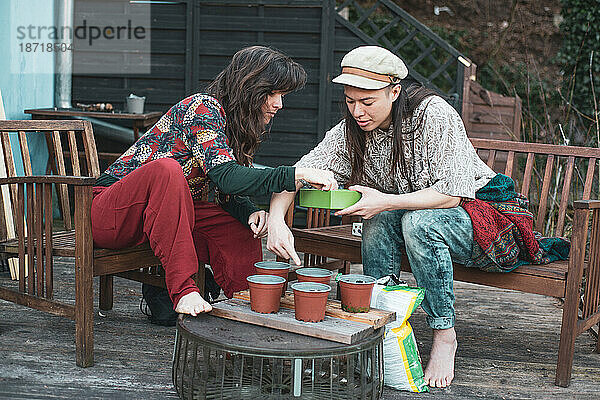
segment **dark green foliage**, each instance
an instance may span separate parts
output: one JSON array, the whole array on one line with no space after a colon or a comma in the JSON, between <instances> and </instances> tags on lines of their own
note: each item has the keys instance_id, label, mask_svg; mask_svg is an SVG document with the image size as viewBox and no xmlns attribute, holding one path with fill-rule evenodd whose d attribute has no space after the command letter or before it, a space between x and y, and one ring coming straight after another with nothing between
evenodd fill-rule
<instances>
[{"instance_id":1,"label":"dark green foliage","mask_svg":"<svg viewBox=\"0 0 600 400\"><path fill-rule=\"evenodd\" d=\"M593 51L593 59L592 68L593 82L597 100L600 84L600 0L561 0L563 21L560 26L563 39L562 46L557 57L557 62L561 63L564 76L563 92L567 98L572 98L573 105L586 115L593 117L595 112L590 73L590 57Z\"/></svg>"},{"instance_id":2,"label":"dark green foliage","mask_svg":"<svg viewBox=\"0 0 600 400\"><path fill-rule=\"evenodd\" d=\"M568 141L572 144L598 146L598 139L594 133L595 129L594 116L595 108L590 75L590 54L594 52L592 70L594 88L596 93L596 102L600 97L600 11L600 0L562 0L564 21L560 24L563 41L561 50L554 60L561 68L563 75L563 82L557 82L540 73L541 66L534 63L515 62L509 63L501 59L491 58L478 66L477 79L487 89L508 96L518 95L523 101L523 127L520 138L525 141L563 144ZM469 32L459 31L451 31L433 27L434 31L451 45L468 56L475 45L469 41ZM587 118L574 110L570 105L584 114ZM563 128L561 133L559 125Z\"/></svg>"}]
</instances>

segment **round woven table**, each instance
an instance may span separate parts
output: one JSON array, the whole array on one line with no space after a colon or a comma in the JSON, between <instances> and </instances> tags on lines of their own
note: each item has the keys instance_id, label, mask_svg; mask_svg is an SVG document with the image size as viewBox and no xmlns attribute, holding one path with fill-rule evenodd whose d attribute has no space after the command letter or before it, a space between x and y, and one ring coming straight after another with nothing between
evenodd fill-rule
<instances>
[{"instance_id":1,"label":"round woven table","mask_svg":"<svg viewBox=\"0 0 600 400\"><path fill-rule=\"evenodd\" d=\"M378 329L368 337L352 345L348 345L202 314L197 317L181 316L177 323L172 375L174 385L181 399L379 399L383 385L383 366L382 343L383 329Z\"/></svg>"}]
</instances>

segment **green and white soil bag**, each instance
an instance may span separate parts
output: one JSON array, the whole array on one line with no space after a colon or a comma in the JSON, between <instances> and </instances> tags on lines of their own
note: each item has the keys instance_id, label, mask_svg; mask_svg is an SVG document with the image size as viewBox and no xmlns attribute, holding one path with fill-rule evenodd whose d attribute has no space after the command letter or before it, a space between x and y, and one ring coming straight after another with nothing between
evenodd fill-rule
<instances>
[{"instance_id":1,"label":"green and white soil bag","mask_svg":"<svg viewBox=\"0 0 600 400\"><path fill-rule=\"evenodd\" d=\"M371 307L396 312L396 321L390 323L385 326L383 346L384 376L384 384L395 389L416 392L427 392L429 387L425 384L423 371L416 341L412 328L407 320L424 299L424 289L404 285L388 286L376 284L373 289L371 303Z\"/></svg>"}]
</instances>

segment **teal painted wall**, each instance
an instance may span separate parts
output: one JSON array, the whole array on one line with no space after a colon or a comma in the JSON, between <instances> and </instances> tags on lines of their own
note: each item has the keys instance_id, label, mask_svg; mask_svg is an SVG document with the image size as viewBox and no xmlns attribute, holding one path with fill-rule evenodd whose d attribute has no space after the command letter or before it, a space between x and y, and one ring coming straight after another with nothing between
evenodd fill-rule
<instances>
[{"instance_id":1,"label":"teal painted wall","mask_svg":"<svg viewBox=\"0 0 600 400\"><path fill-rule=\"evenodd\" d=\"M33 108L54 107L54 61L52 53L21 53L16 27L20 25L49 26L54 26L54 0L0 0L0 51L3 56L0 59L0 88L7 119L30 119L30 115L22 113L24 109ZM48 156L45 140L42 135L28 135L28 143L32 156L32 166L34 174L41 174L45 173ZM14 152L19 153L19 148L16 137L11 137L11 142ZM19 174L23 173L21 164L20 169Z\"/></svg>"}]
</instances>

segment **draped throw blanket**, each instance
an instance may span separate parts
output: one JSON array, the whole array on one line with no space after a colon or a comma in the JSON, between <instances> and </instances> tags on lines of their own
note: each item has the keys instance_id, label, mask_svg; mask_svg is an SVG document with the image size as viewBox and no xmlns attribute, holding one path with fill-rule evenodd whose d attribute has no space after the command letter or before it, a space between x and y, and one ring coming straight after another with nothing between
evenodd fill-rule
<instances>
[{"instance_id":1,"label":"draped throw blanket","mask_svg":"<svg viewBox=\"0 0 600 400\"><path fill-rule=\"evenodd\" d=\"M533 215L528 209L529 202L525 196L515 192L513 179L505 175L499 173L485 186L477 191L475 200L462 200L461 205L469 214L473 225L474 245L472 257L474 266L489 272L509 272L521 265L528 264L544 264L558 260L567 260L569 253L570 244L567 239L558 237L546 238L533 230Z\"/></svg>"}]
</instances>

